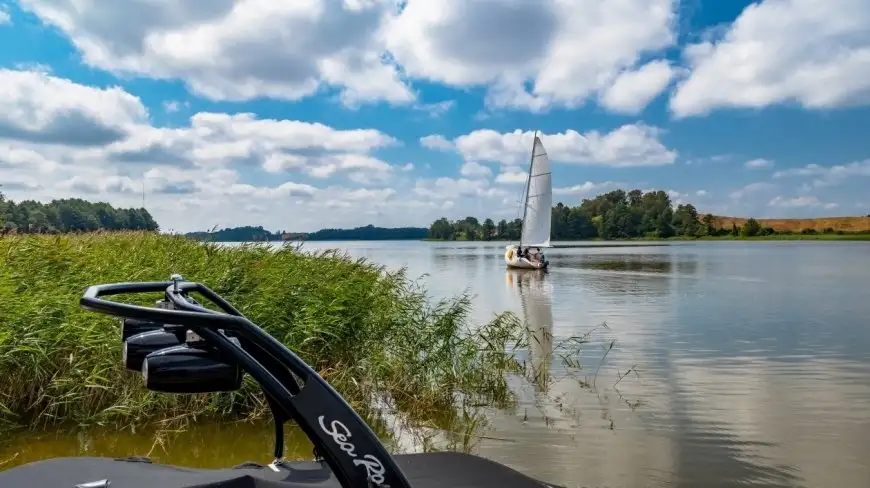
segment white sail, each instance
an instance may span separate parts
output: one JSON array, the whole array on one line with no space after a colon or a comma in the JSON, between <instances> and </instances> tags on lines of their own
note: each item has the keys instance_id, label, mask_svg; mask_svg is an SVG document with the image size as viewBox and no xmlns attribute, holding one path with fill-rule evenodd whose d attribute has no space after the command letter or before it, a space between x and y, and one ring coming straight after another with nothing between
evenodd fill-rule
<instances>
[{"instance_id":1,"label":"white sail","mask_svg":"<svg viewBox=\"0 0 870 488\"><path fill-rule=\"evenodd\" d=\"M552 200L551 164L541 140L535 136L530 167L530 175L528 183L526 202L522 227L521 245L529 247L550 247Z\"/></svg>"}]
</instances>

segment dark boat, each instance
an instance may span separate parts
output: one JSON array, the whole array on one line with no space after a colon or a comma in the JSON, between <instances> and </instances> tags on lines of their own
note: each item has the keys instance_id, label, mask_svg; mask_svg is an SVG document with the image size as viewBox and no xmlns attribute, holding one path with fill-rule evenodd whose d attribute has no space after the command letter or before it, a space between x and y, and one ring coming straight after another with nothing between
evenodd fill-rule
<instances>
[{"instance_id":1,"label":"dark boat","mask_svg":"<svg viewBox=\"0 0 870 488\"><path fill-rule=\"evenodd\" d=\"M146 458L63 457L34 462L0 472L1 488L372 488L433 488L437 487L474 488L556 488L503 465L469 454L449 452L391 455L368 426L346 401L303 360L251 321L219 295L200 283L188 282L175 274L171 281L108 284L89 287L79 302L85 310L121 317L125 368L141 372L147 389L170 393L196 393L238 390L246 373L262 387L273 414L275 429L274 461L267 465L248 463L227 469L197 469L154 463ZM292 418L315 445L313 461L286 461L283 456L283 424ZM162 292L165 296L153 308L106 300L109 295ZM221 313L205 307L189 295L195 291L221 309Z\"/></svg>"}]
</instances>

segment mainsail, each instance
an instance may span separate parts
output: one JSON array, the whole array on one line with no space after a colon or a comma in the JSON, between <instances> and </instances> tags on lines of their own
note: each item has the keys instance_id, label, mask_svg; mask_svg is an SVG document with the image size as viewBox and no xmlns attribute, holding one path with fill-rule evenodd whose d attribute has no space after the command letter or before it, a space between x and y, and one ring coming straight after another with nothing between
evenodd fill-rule
<instances>
[{"instance_id":1,"label":"mainsail","mask_svg":"<svg viewBox=\"0 0 870 488\"><path fill-rule=\"evenodd\" d=\"M551 166L548 156L540 139L536 134L534 140L532 155L529 171L520 245L530 247L550 247L551 218L552 208L552 193Z\"/></svg>"}]
</instances>

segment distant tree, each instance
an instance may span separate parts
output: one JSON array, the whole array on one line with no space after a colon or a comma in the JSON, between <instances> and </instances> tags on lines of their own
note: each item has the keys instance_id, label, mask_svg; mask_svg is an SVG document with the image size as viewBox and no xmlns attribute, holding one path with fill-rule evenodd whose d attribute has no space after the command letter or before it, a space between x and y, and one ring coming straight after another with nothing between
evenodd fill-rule
<instances>
[{"instance_id":1,"label":"distant tree","mask_svg":"<svg viewBox=\"0 0 870 488\"><path fill-rule=\"evenodd\" d=\"M718 234L718 230L714 224L714 215L707 213L702 219L705 230L706 235L714 236Z\"/></svg>"},{"instance_id":2,"label":"distant tree","mask_svg":"<svg viewBox=\"0 0 870 488\"><path fill-rule=\"evenodd\" d=\"M497 227L497 234L500 239L507 239L508 225L507 220L503 219L498 222Z\"/></svg>"},{"instance_id":3,"label":"distant tree","mask_svg":"<svg viewBox=\"0 0 870 488\"><path fill-rule=\"evenodd\" d=\"M750 237L756 236L760 234L762 229L758 221L753 218L749 218L743 225L740 231L741 236Z\"/></svg>"},{"instance_id":4,"label":"distant tree","mask_svg":"<svg viewBox=\"0 0 870 488\"><path fill-rule=\"evenodd\" d=\"M734 222L728 227L717 227L717 219L710 213L701 215L696 207L688 202L674 205L666 191L659 190L644 192L638 189L627 191L618 189L592 197L582 199L578 205L571 206L559 201L551 208L551 237L555 240L567 240L597 238L612 239L650 237L666 238L674 236L700 237L707 236L760 236L777 234L770 226L764 227L754 218L748 220L740 227ZM491 239L496 237L514 242L521 237L522 219L502 220L495 224L490 218L483 219L483 224L474 216L454 221L441 217L430 226L429 236L434 239Z\"/></svg>"},{"instance_id":5,"label":"distant tree","mask_svg":"<svg viewBox=\"0 0 870 488\"><path fill-rule=\"evenodd\" d=\"M80 199L58 199L45 204L34 200L12 201L0 195L0 225L6 232L13 231L21 233L42 233L87 232L99 230L138 230L157 231L160 227L145 208L116 208L105 202L91 202Z\"/></svg>"},{"instance_id":6,"label":"distant tree","mask_svg":"<svg viewBox=\"0 0 870 488\"><path fill-rule=\"evenodd\" d=\"M486 218L483 224L482 229L482 236L484 240L488 241L492 239L495 235L496 227L492 219Z\"/></svg>"}]
</instances>

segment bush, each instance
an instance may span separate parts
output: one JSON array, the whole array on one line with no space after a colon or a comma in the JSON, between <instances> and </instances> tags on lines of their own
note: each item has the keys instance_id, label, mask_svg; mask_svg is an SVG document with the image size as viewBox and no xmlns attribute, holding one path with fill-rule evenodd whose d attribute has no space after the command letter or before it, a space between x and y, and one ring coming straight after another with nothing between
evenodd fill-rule
<instances>
[{"instance_id":1,"label":"bush","mask_svg":"<svg viewBox=\"0 0 870 488\"><path fill-rule=\"evenodd\" d=\"M147 232L124 232L75 235L0 237L0 383L0 424L36 427L66 423L132 426L167 419L191 419L199 416L260 418L268 411L261 393L249 377L240 392L192 395L170 395L146 391L138 374L125 371L120 362L121 348L118 319L81 310L77 302L87 286L106 282L164 280L174 272L211 287L315 368L364 415L370 414L374 398L388 397L395 407L426 420L454 407L457 396L492 405L510 400L504 373L520 367L512 355L504 353L520 337L521 325L513 314L497 315L491 322L472 331L466 319L471 301L467 295L431 304L424 290L406 278L404 270L392 274L369 262L334 252L308 254L288 246L276 249L267 244L232 247Z\"/></svg>"}]
</instances>

